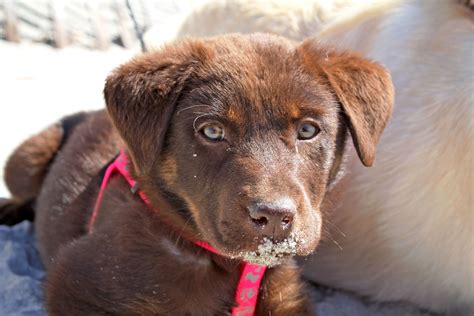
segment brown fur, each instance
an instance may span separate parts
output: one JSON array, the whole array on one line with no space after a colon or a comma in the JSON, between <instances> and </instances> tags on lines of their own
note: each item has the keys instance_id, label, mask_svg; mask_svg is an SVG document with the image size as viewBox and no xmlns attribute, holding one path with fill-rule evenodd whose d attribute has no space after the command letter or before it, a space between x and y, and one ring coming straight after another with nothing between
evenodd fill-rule
<instances>
[{"instance_id":1,"label":"brown fur","mask_svg":"<svg viewBox=\"0 0 474 316\"><path fill-rule=\"evenodd\" d=\"M60 124L54 124L40 133L26 140L12 155L16 159L10 159L5 167L5 182L7 183L9 191L19 200L24 201L33 199L38 195L44 178L47 172L47 167L53 158L55 153L59 147L63 136L63 131ZM16 181L16 179L28 179L28 181Z\"/></svg>"},{"instance_id":2,"label":"brown fur","mask_svg":"<svg viewBox=\"0 0 474 316\"><path fill-rule=\"evenodd\" d=\"M239 259L259 260L258 255L247 257L268 237L275 247L296 235L295 248L280 252L279 264L269 268L264 277L257 310L257 315L311 315L313 309L291 256L311 254L319 242L322 220L321 205L326 194L340 178L346 138L349 128L364 165L372 165L378 139L391 113L393 94L389 75L383 68L356 55L336 52L310 41L299 45L277 37L259 34L248 36L231 35L205 40L188 40L139 57L115 70L107 79L105 94L110 120L104 112L88 113L58 152L51 149L51 155L55 156L36 199L36 225L42 258L48 271L46 290L46 308L51 315L227 315L234 303L233 297L239 275ZM106 190L92 234L86 234L87 223L100 186L103 169L124 144L131 159L130 168L140 187L150 199L154 209L150 210L120 177L113 177ZM266 231L252 220L254 205L264 205L270 219L276 211L292 214L287 228L273 227L273 232ZM203 138L199 127L210 122L224 126L227 138L219 143ZM320 133L311 140L298 140L296 131L302 121L316 124ZM195 246L189 239L206 240L225 256L215 255ZM9 174L9 181L21 181L13 174ZM11 159L24 150L20 147Z\"/></svg>"}]
</instances>

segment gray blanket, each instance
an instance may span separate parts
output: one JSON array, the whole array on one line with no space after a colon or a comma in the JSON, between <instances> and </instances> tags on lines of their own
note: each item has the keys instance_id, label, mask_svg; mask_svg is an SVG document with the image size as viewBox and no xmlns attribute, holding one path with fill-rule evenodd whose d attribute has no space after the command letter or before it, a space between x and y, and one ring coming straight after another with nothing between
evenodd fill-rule
<instances>
[{"instance_id":1,"label":"gray blanket","mask_svg":"<svg viewBox=\"0 0 474 316\"><path fill-rule=\"evenodd\" d=\"M12 227L0 226L0 316L14 315L37 316L46 315L42 306L42 282L45 276L38 253L31 223L24 222ZM313 293L319 316L394 316L411 315L415 316L430 315L419 311L413 307L399 303L377 303L365 301L348 293L315 286Z\"/></svg>"},{"instance_id":2,"label":"gray blanket","mask_svg":"<svg viewBox=\"0 0 474 316\"><path fill-rule=\"evenodd\" d=\"M27 222L23 222L15 226L9 227L0 225L0 315L6 316L11 315L40 316L45 314L42 305L42 289L41 285L45 274L42 267L32 231L32 225Z\"/></svg>"}]
</instances>

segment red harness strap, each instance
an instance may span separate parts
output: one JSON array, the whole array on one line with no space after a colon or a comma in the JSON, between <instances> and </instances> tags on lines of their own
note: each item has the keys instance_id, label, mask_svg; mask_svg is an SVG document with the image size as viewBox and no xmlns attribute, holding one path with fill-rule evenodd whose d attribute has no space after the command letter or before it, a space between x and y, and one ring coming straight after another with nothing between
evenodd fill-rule
<instances>
[{"instance_id":1,"label":"red harness strap","mask_svg":"<svg viewBox=\"0 0 474 316\"><path fill-rule=\"evenodd\" d=\"M243 262L243 266L239 282L237 287L235 299L237 304L237 306L232 309L232 316L249 316L253 315L256 307L260 284L266 270L266 266L262 266ZM125 178L132 188L136 186L136 182L131 176L127 169L127 157L123 150L121 151L118 157L110 164L106 170L100 189L93 212L88 225L89 233L93 233L93 225L97 217L99 207L106 187L113 173L117 171ZM220 255L218 251L206 242L198 240L192 240L193 243L213 253ZM138 191L139 196L143 200L145 204L150 205L149 199L147 197L142 191Z\"/></svg>"}]
</instances>

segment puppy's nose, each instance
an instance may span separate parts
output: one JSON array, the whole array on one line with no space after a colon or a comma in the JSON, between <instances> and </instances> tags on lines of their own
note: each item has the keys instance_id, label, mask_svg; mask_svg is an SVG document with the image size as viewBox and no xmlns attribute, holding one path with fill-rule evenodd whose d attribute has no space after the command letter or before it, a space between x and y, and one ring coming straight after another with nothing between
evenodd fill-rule
<instances>
[{"instance_id":1,"label":"puppy's nose","mask_svg":"<svg viewBox=\"0 0 474 316\"><path fill-rule=\"evenodd\" d=\"M289 234L290 230L296 211L295 203L290 199L281 199L274 202L260 202L251 204L248 208L250 219L259 232L265 236L272 237L275 239L280 240L286 238Z\"/></svg>"}]
</instances>

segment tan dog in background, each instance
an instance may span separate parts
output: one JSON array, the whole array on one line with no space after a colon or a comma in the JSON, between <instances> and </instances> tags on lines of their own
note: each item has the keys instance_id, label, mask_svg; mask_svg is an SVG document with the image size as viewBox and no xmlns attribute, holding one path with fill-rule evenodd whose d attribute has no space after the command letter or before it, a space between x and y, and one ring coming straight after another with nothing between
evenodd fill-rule
<instances>
[{"instance_id":1,"label":"tan dog in background","mask_svg":"<svg viewBox=\"0 0 474 316\"><path fill-rule=\"evenodd\" d=\"M188 18L178 32L178 36L230 32L272 31L298 40L312 33L338 46L357 50L385 64L392 73L397 93L394 117L382 139L375 167L367 172L356 160L356 155L352 155L353 164L349 164L349 175L340 186L341 197L329 219L334 227L327 233L328 237L306 268L306 275L312 280L329 285L354 291L378 300L405 300L435 311L463 315L474 314L474 215L472 202L473 190L473 82L474 14L471 6L455 1L365 1L335 1L294 2L290 5L281 1L213 2ZM161 42L150 34L147 44Z\"/></svg>"}]
</instances>

